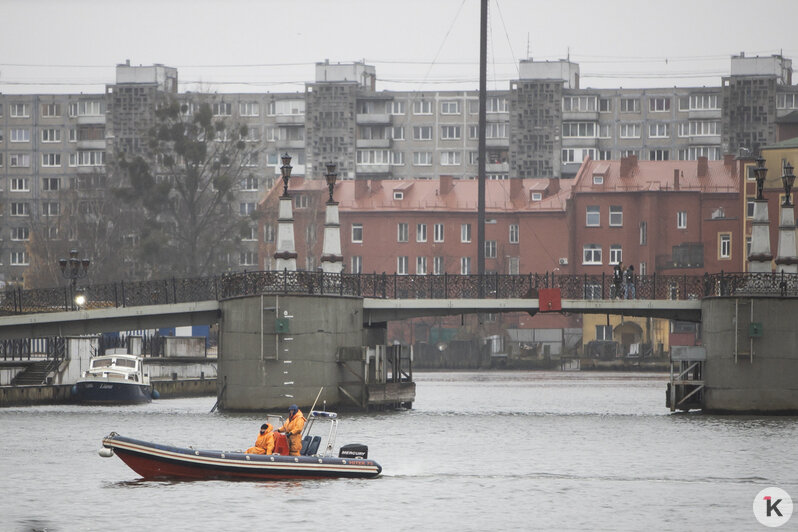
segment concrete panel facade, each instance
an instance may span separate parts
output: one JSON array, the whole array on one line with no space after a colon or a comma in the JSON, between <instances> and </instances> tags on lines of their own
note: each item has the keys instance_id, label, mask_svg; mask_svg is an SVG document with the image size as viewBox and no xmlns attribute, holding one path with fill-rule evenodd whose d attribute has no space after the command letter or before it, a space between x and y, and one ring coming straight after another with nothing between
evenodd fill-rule
<instances>
[{"instance_id":1,"label":"concrete panel facade","mask_svg":"<svg viewBox=\"0 0 798 532\"><path fill-rule=\"evenodd\" d=\"M798 330L795 326L794 317L798 311L798 299L771 297L740 297L736 298L707 298L702 301L703 337L707 352L704 368L704 412L726 412L793 413L798 412L798 355ZM761 336L750 337L750 323L763 323Z\"/></svg>"},{"instance_id":2,"label":"concrete panel facade","mask_svg":"<svg viewBox=\"0 0 798 532\"><path fill-rule=\"evenodd\" d=\"M233 299L222 302L218 367L218 393L221 409L231 411L284 411L292 402L307 409L311 406L319 391L323 387L318 407L351 404L339 391L338 385L357 384L359 388L347 387L349 393L362 388L362 365L359 360L340 364L336 361L339 348L360 348L367 341L383 340L379 325L364 331L362 300L355 298L298 295L294 296L261 296Z\"/></svg>"}]
</instances>

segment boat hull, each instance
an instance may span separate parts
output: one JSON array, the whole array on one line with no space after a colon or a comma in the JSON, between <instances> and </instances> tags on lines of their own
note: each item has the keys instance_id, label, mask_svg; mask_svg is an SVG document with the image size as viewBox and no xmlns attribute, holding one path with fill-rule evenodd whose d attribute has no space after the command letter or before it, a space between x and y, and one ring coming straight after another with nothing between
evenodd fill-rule
<instances>
[{"instance_id":1,"label":"boat hull","mask_svg":"<svg viewBox=\"0 0 798 532\"><path fill-rule=\"evenodd\" d=\"M80 403L85 404L104 404L108 405L119 404L130 404L147 403L152 401L152 389L150 385L134 383L117 382L113 382L98 380L88 380L84 381L79 381L75 386L75 400Z\"/></svg>"},{"instance_id":2,"label":"boat hull","mask_svg":"<svg viewBox=\"0 0 798 532\"><path fill-rule=\"evenodd\" d=\"M247 454L237 451L198 450L168 446L127 438L113 433L103 439L103 446L111 450L134 471L146 479L169 478L202 480L211 479L242 480L315 479L330 478L375 478L381 473L382 467L371 459L351 459L327 457L266 455Z\"/></svg>"}]
</instances>

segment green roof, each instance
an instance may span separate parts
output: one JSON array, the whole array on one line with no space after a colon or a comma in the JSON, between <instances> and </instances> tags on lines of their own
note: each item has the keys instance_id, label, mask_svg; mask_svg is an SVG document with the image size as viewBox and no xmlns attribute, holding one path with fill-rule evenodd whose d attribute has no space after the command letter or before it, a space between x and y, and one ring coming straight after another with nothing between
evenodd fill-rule
<instances>
[{"instance_id":1,"label":"green roof","mask_svg":"<svg viewBox=\"0 0 798 532\"><path fill-rule=\"evenodd\" d=\"M798 136L790 139L785 140L778 143L762 147L765 149L773 149L794 148L798 148Z\"/></svg>"}]
</instances>

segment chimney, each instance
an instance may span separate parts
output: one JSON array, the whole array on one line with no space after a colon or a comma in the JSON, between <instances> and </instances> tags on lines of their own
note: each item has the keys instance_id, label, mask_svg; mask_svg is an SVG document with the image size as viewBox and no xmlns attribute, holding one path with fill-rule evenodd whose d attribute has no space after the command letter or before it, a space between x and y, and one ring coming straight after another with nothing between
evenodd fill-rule
<instances>
[{"instance_id":1,"label":"chimney","mask_svg":"<svg viewBox=\"0 0 798 532\"><path fill-rule=\"evenodd\" d=\"M439 178L439 195L443 196L449 193L453 188L453 177L450 175L441 175Z\"/></svg>"},{"instance_id":2,"label":"chimney","mask_svg":"<svg viewBox=\"0 0 798 532\"><path fill-rule=\"evenodd\" d=\"M733 154L725 154L724 157L724 166L728 168L733 166L735 157Z\"/></svg>"},{"instance_id":3,"label":"chimney","mask_svg":"<svg viewBox=\"0 0 798 532\"><path fill-rule=\"evenodd\" d=\"M673 185L673 189L678 191L679 189L680 191L680 172L682 172L678 169L674 169Z\"/></svg>"},{"instance_id":4,"label":"chimney","mask_svg":"<svg viewBox=\"0 0 798 532\"><path fill-rule=\"evenodd\" d=\"M522 199L523 193L523 178L510 178L510 197L511 201Z\"/></svg>"},{"instance_id":5,"label":"chimney","mask_svg":"<svg viewBox=\"0 0 798 532\"><path fill-rule=\"evenodd\" d=\"M633 171L637 166L637 155L630 155L632 156L625 157L621 159L620 172L620 176L623 178L627 178L631 176Z\"/></svg>"},{"instance_id":6,"label":"chimney","mask_svg":"<svg viewBox=\"0 0 798 532\"><path fill-rule=\"evenodd\" d=\"M708 158L703 156L698 158L697 167L697 175L699 178L708 176Z\"/></svg>"},{"instance_id":7,"label":"chimney","mask_svg":"<svg viewBox=\"0 0 798 532\"><path fill-rule=\"evenodd\" d=\"M369 189L368 181L364 179L355 179L355 200L360 199L368 195Z\"/></svg>"},{"instance_id":8,"label":"chimney","mask_svg":"<svg viewBox=\"0 0 798 532\"><path fill-rule=\"evenodd\" d=\"M546 191L546 196L554 195L558 193L560 189L560 180L557 178L553 178L548 180Z\"/></svg>"}]
</instances>

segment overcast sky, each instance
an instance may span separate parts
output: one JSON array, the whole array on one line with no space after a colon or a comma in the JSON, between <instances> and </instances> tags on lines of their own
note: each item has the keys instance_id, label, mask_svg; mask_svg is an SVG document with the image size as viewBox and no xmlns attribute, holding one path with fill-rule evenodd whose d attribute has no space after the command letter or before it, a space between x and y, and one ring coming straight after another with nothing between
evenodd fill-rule
<instances>
[{"instance_id":1,"label":"overcast sky","mask_svg":"<svg viewBox=\"0 0 798 532\"><path fill-rule=\"evenodd\" d=\"M56 92L103 92L105 84L114 82L114 65L129 59L133 65L159 63L179 68L180 91L200 89L221 92L281 92L303 90L303 82L314 80L314 63L328 59L332 62L366 61L377 68L378 89L408 90L471 89L478 88L479 0L28 0L0 0L0 91L7 93ZM568 57L581 65L582 87L628 87L720 85L720 76L728 74L731 54L768 55L781 52L798 63L798 0L701 0L658 2L647 0L489 0L488 89L507 89L509 80L518 78L517 62L524 57L553 60Z\"/></svg>"}]
</instances>

